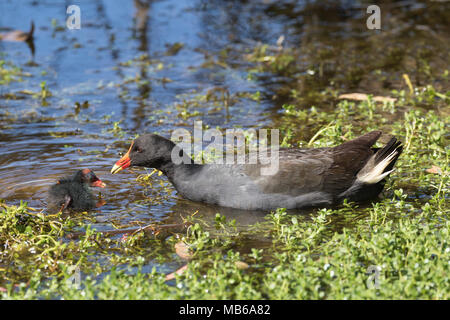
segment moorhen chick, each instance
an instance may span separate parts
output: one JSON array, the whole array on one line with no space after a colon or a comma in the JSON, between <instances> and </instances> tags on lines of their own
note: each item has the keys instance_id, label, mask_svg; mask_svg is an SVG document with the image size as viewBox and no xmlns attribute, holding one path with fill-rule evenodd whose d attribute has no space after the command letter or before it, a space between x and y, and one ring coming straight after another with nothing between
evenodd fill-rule
<instances>
[{"instance_id":1,"label":"moorhen chick","mask_svg":"<svg viewBox=\"0 0 450 320\"><path fill-rule=\"evenodd\" d=\"M101 203L97 203L89 187L98 187L103 188L106 186L95 174L91 169L83 169L77 171L73 176L65 177L58 180L56 184L52 185L49 191L47 202L50 210L55 210L63 211L66 209L71 209L75 211L85 211L90 210L101 205Z\"/></svg>"},{"instance_id":2,"label":"moorhen chick","mask_svg":"<svg viewBox=\"0 0 450 320\"><path fill-rule=\"evenodd\" d=\"M186 157L181 148L166 138L153 134L146 134L139 137L132 143L127 153L112 167L111 174L132 166L155 168L162 171L180 194L187 199L227 207L249 210L269 210L281 207L288 209L335 205L346 199L353 201L362 201L373 199L382 191L386 178L392 171L395 163L402 151L402 144L394 137L382 148L371 148L383 132L373 131L335 147L306 149L294 148L279 148L279 170L272 175L261 175L261 164L234 164L230 165L210 164L174 164L171 157L172 151Z\"/></svg>"}]
</instances>

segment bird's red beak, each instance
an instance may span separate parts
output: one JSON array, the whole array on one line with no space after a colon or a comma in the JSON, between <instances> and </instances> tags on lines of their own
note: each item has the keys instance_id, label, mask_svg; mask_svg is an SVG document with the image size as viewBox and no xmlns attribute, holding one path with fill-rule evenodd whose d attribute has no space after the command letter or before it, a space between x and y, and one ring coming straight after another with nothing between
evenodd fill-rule
<instances>
[{"instance_id":1,"label":"bird's red beak","mask_svg":"<svg viewBox=\"0 0 450 320\"><path fill-rule=\"evenodd\" d=\"M113 167L111 171L112 174L118 173L120 171L129 167L131 163L131 160L129 156L130 153L133 145L133 142L125 155L119 160L116 163Z\"/></svg>"},{"instance_id":2,"label":"bird's red beak","mask_svg":"<svg viewBox=\"0 0 450 320\"><path fill-rule=\"evenodd\" d=\"M105 188L106 184L99 179L97 180L92 183L91 184L92 187L96 187Z\"/></svg>"}]
</instances>

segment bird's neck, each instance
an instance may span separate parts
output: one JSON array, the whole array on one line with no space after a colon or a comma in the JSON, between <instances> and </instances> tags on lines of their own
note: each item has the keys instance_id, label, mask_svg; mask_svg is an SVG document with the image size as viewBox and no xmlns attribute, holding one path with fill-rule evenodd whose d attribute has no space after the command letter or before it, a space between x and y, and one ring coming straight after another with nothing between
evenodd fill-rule
<instances>
[{"instance_id":1,"label":"bird's neck","mask_svg":"<svg viewBox=\"0 0 450 320\"><path fill-rule=\"evenodd\" d=\"M175 167L176 165L171 161L163 163L156 169L157 169L163 172L163 174L167 176L170 181L172 181L173 178L175 173Z\"/></svg>"},{"instance_id":2,"label":"bird's neck","mask_svg":"<svg viewBox=\"0 0 450 320\"><path fill-rule=\"evenodd\" d=\"M170 150L170 152L166 153L164 157L161 161L156 168L164 173L172 183L174 183L175 175L178 174L185 175L189 175L194 173L198 171L204 165L195 164L193 160L186 154L183 152L179 152L183 149L176 145L174 143ZM177 158L172 158L172 155L177 156Z\"/></svg>"}]
</instances>

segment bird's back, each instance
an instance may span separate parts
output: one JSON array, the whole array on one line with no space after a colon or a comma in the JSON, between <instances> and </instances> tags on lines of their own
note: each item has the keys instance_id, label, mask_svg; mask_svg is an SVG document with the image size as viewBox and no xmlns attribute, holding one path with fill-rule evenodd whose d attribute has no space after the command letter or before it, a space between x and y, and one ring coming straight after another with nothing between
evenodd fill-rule
<instances>
[{"instance_id":1,"label":"bird's back","mask_svg":"<svg viewBox=\"0 0 450 320\"><path fill-rule=\"evenodd\" d=\"M87 210L91 209L95 207L95 201L90 191L87 186L81 183L76 182L68 180L60 180L57 184L53 185L49 190L48 201L48 207L60 209L66 202L67 196L70 197L70 201L68 205L68 208L76 210Z\"/></svg>"}]
</instances>

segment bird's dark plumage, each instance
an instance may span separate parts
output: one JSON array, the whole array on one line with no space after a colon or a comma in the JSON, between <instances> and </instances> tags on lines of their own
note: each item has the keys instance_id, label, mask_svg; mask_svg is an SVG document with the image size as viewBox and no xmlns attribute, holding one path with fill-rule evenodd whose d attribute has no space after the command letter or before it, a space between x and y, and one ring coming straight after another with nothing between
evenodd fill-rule
<instances>
[{"instance_id":1,"label":"bird's dark plumage","mask_svg":"<svg viewBox=\"0 0 450 320\"><path fill-rule=\"evenodd\" d=\"M83 169L83 170L79 170L72 176L59 179L57 183L51 186L48 195L48 208L52 211L58 210L62 211L66 209L71 209L77 211L83 211L90 210L96 207L97 204L89 187L104 187L105 185L95 174L91 169Z\"/></svg>"},{"instance_id":2,"label":"bird's dark plumage","mask_svg":"<svg viewBox=\"0 0 450 320\"><path fill-rule=\"evenodd\" d=\"M347 198L354 201L361 201L375 198L384 187L384 178L389 175L402 150L401 143L394 137L382 149L371 148L381 135L382 131L372 131L360 137L332 148L301 149L297 148L283 148L278 151L278 169L271 175L261 175L261 160L255 164L231 164L227 165L211 164L186 164L188 161L177 165L172 160L172 152L181 153L181 149L169 140L155 134L145 134L134 141L126 155L116 163L111 172L115 173L130 166L139 166L159 169L165 174L181 195L188 199L228 207L250 210L264 210L282 207L290 209L317 206L324 206L336 204Z\"/></svg>"}]
</instances>

